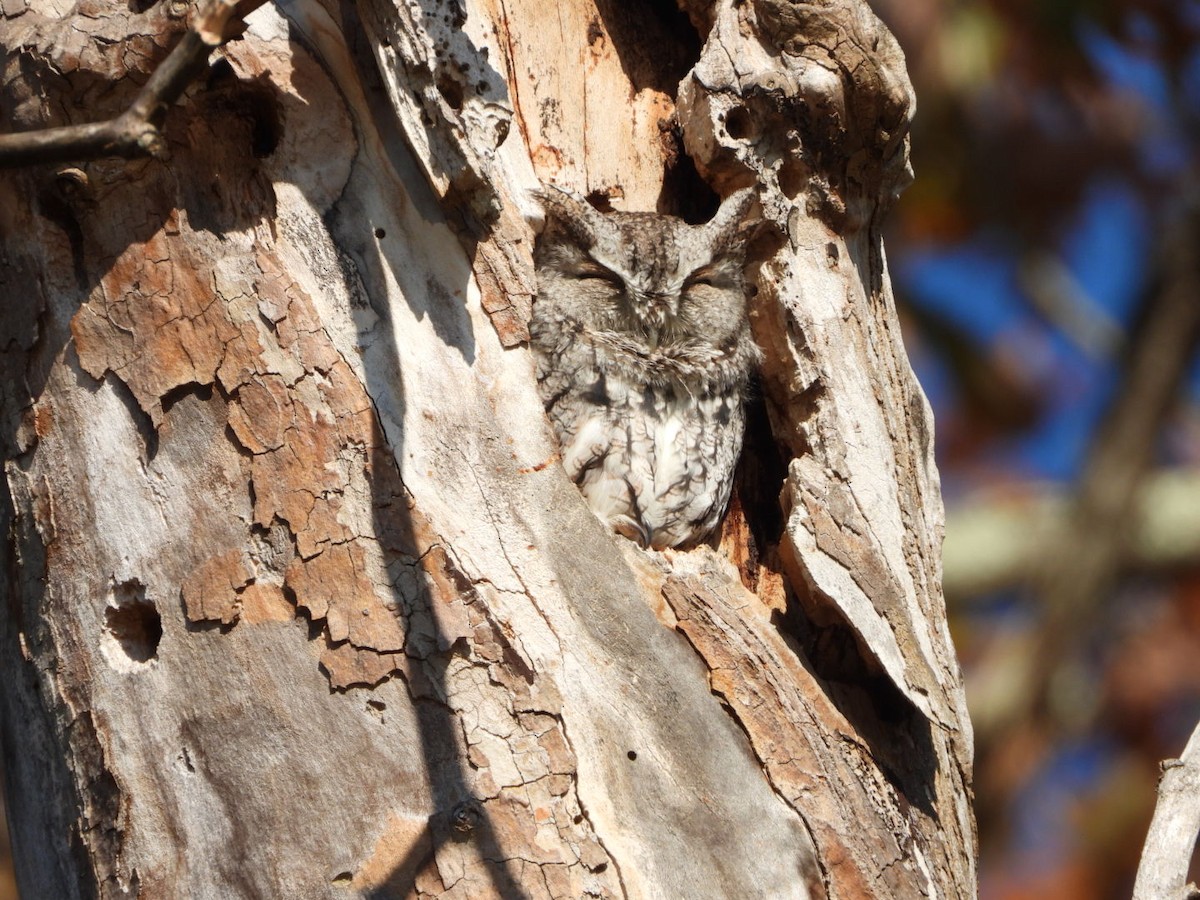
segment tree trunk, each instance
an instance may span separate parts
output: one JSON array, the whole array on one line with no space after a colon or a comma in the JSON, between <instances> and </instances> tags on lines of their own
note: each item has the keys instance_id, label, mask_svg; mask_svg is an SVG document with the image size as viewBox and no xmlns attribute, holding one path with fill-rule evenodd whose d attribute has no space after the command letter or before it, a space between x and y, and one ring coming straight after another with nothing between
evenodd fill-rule
<instances>
[{"instance_id":1,"label":"tree trunk","mask_svg":"<svg viewBox=\"0 0 1200 900\"><path fill-rule=\"evenodd\" d=\"M6 468L4 568L8 599L0 625L4 759L18 876L26 897L972 897L975 893L970 730L940 593L941 510L928 407L903 353L877 223L906 180L911 96L899 48L861 0L687 3L687 10L606 0L492 0L342 3L299 0L257 10L243 39L227 45L167 119L168 159L34 166L0 178L4 341L0 395ZM766 357L733 507L713 547L655 553L606 532L557 463L525 342L533 294L531 196L540 178L624 207L703 217L734 187L757 183L768 228L754 250L752 323ZM187 6L4 0L4 131L61 125L119 113L180 32Z\"/></svg>"}]
</instances>

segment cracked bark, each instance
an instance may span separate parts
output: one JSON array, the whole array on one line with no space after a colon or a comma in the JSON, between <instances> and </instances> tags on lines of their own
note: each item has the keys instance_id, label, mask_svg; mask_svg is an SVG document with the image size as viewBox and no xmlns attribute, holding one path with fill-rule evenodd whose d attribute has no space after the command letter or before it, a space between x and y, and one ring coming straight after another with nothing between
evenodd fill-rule
<instances>
[{"instance_id":1,"label":"cracked bark","mask_svg":"<svg viewBox=\"0 0 1200 900\"><path fill-rule=\"evenodd\" d=\"M0 626L4 755L20 881L28 896L571 897L973 897L969 727L940 597L941 513L928 410L902 351L876 223L906 179L910 94L898 48L862 2L684 4L688 16L602 1L300 2L257 10L243 38L224 47L162 126L171 158L36 166L0 176L4 353L0 397L6 465L4 566L7 604ZM772 230L755 257L754 329L767 357L736 500L716 547L650 554L604 532L555 463L523 341L533 294L528 189L550 179L617 206L704 216L719 192L757 182ZM160 6L89 5L84 16L32 0L3 4L3 130L27 130L120 113L183 28Z\"/></svg>"}]
</instances>

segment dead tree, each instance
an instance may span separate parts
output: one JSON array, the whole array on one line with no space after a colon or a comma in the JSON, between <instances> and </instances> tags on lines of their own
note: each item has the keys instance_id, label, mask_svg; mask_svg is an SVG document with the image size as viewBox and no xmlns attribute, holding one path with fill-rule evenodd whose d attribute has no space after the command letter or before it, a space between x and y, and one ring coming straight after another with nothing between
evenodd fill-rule
<instances>
[{"instance_id":1,"label":"dead tree","mask_svg":"<svg viewBox=\"0 0 1200 900\"><path fill-rule=\"evenodd\" d=\"M5 0L0 131L19 132L104 121L139 109L153 128L124 153L61 164L51 150L0 176L3 492L5 603L0 629L4 758L19 879L28 897L973 897L975 890L970 730L939 588L942 515L928 407L903 351L878 228L909 176L907 131L914 104L898 47L862 0L648 3L524 0L298 0L257 10L243 35L215 52L169 113L137 98L192 16L185 2L56 4L46 0ZM752 266L754 335L766 354L734 504L713 547L651 553L605 531L560 469L536 393L526 329L534 293L530 188L556 182L614 206L703 217L731 189L757 184L767 225Z\"/></svg>"}]
</instances>

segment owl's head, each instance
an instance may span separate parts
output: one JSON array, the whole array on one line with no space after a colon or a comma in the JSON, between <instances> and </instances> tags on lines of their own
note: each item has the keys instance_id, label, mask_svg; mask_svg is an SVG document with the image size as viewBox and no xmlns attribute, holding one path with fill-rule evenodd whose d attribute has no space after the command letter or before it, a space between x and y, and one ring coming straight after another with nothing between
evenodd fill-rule
<instances>
[{"instance_id":1,"label":"owl's head","mask_svg":"<svg viewBox=\"0 0 1200 900\"><path fill-rule=\"evenodd\" d=\"M580 319L600 327L631 332L646 340L651 347L673 340L707 338L718 344L738 330L745 319L744 268L749 214L756 196L752 187L741 190L727 198L709 223L693 226L676 217L646 213L601 213L577 195L549 186L539 194L547 221L536 250L540 296L549 296Z\"/></svg>"}]
</instances>

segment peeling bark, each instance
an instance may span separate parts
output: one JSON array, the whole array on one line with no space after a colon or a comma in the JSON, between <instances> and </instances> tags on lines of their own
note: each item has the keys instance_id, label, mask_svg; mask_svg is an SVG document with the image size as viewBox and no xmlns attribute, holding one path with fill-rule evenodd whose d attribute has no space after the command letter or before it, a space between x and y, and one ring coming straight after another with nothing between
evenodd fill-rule
<instances>
[{"instance_id":1,"label":"peeling bark","mask_svg":"<svg viewBox=\"0 0 1200 900\"><path fill-rule=\"evenodd\" d=\"M690 897L973 897L969 724L940 598L941 511L928 408L903 354L876 224L908 177L907 128L912 102L899 50L863 2L685 4L688 16L587 0L548 6L534 0L343 4L303 0L260 9L164 122L169 159L36 166L0 177L4 353L0 395L6 474L0 713L18 877L29 896ZM554 180L616 206L702 215L720 191L757 182L770 224L755 258L754 332L767 357L736 500L717 545L685 553L643 551L602 529L557 464L524 344L533 288L529 189ZM64 125L124 109L180 31L179 10L102 5L72 10L37 0L3 12L5 130Z\"/></svg>"}]
</instances>

